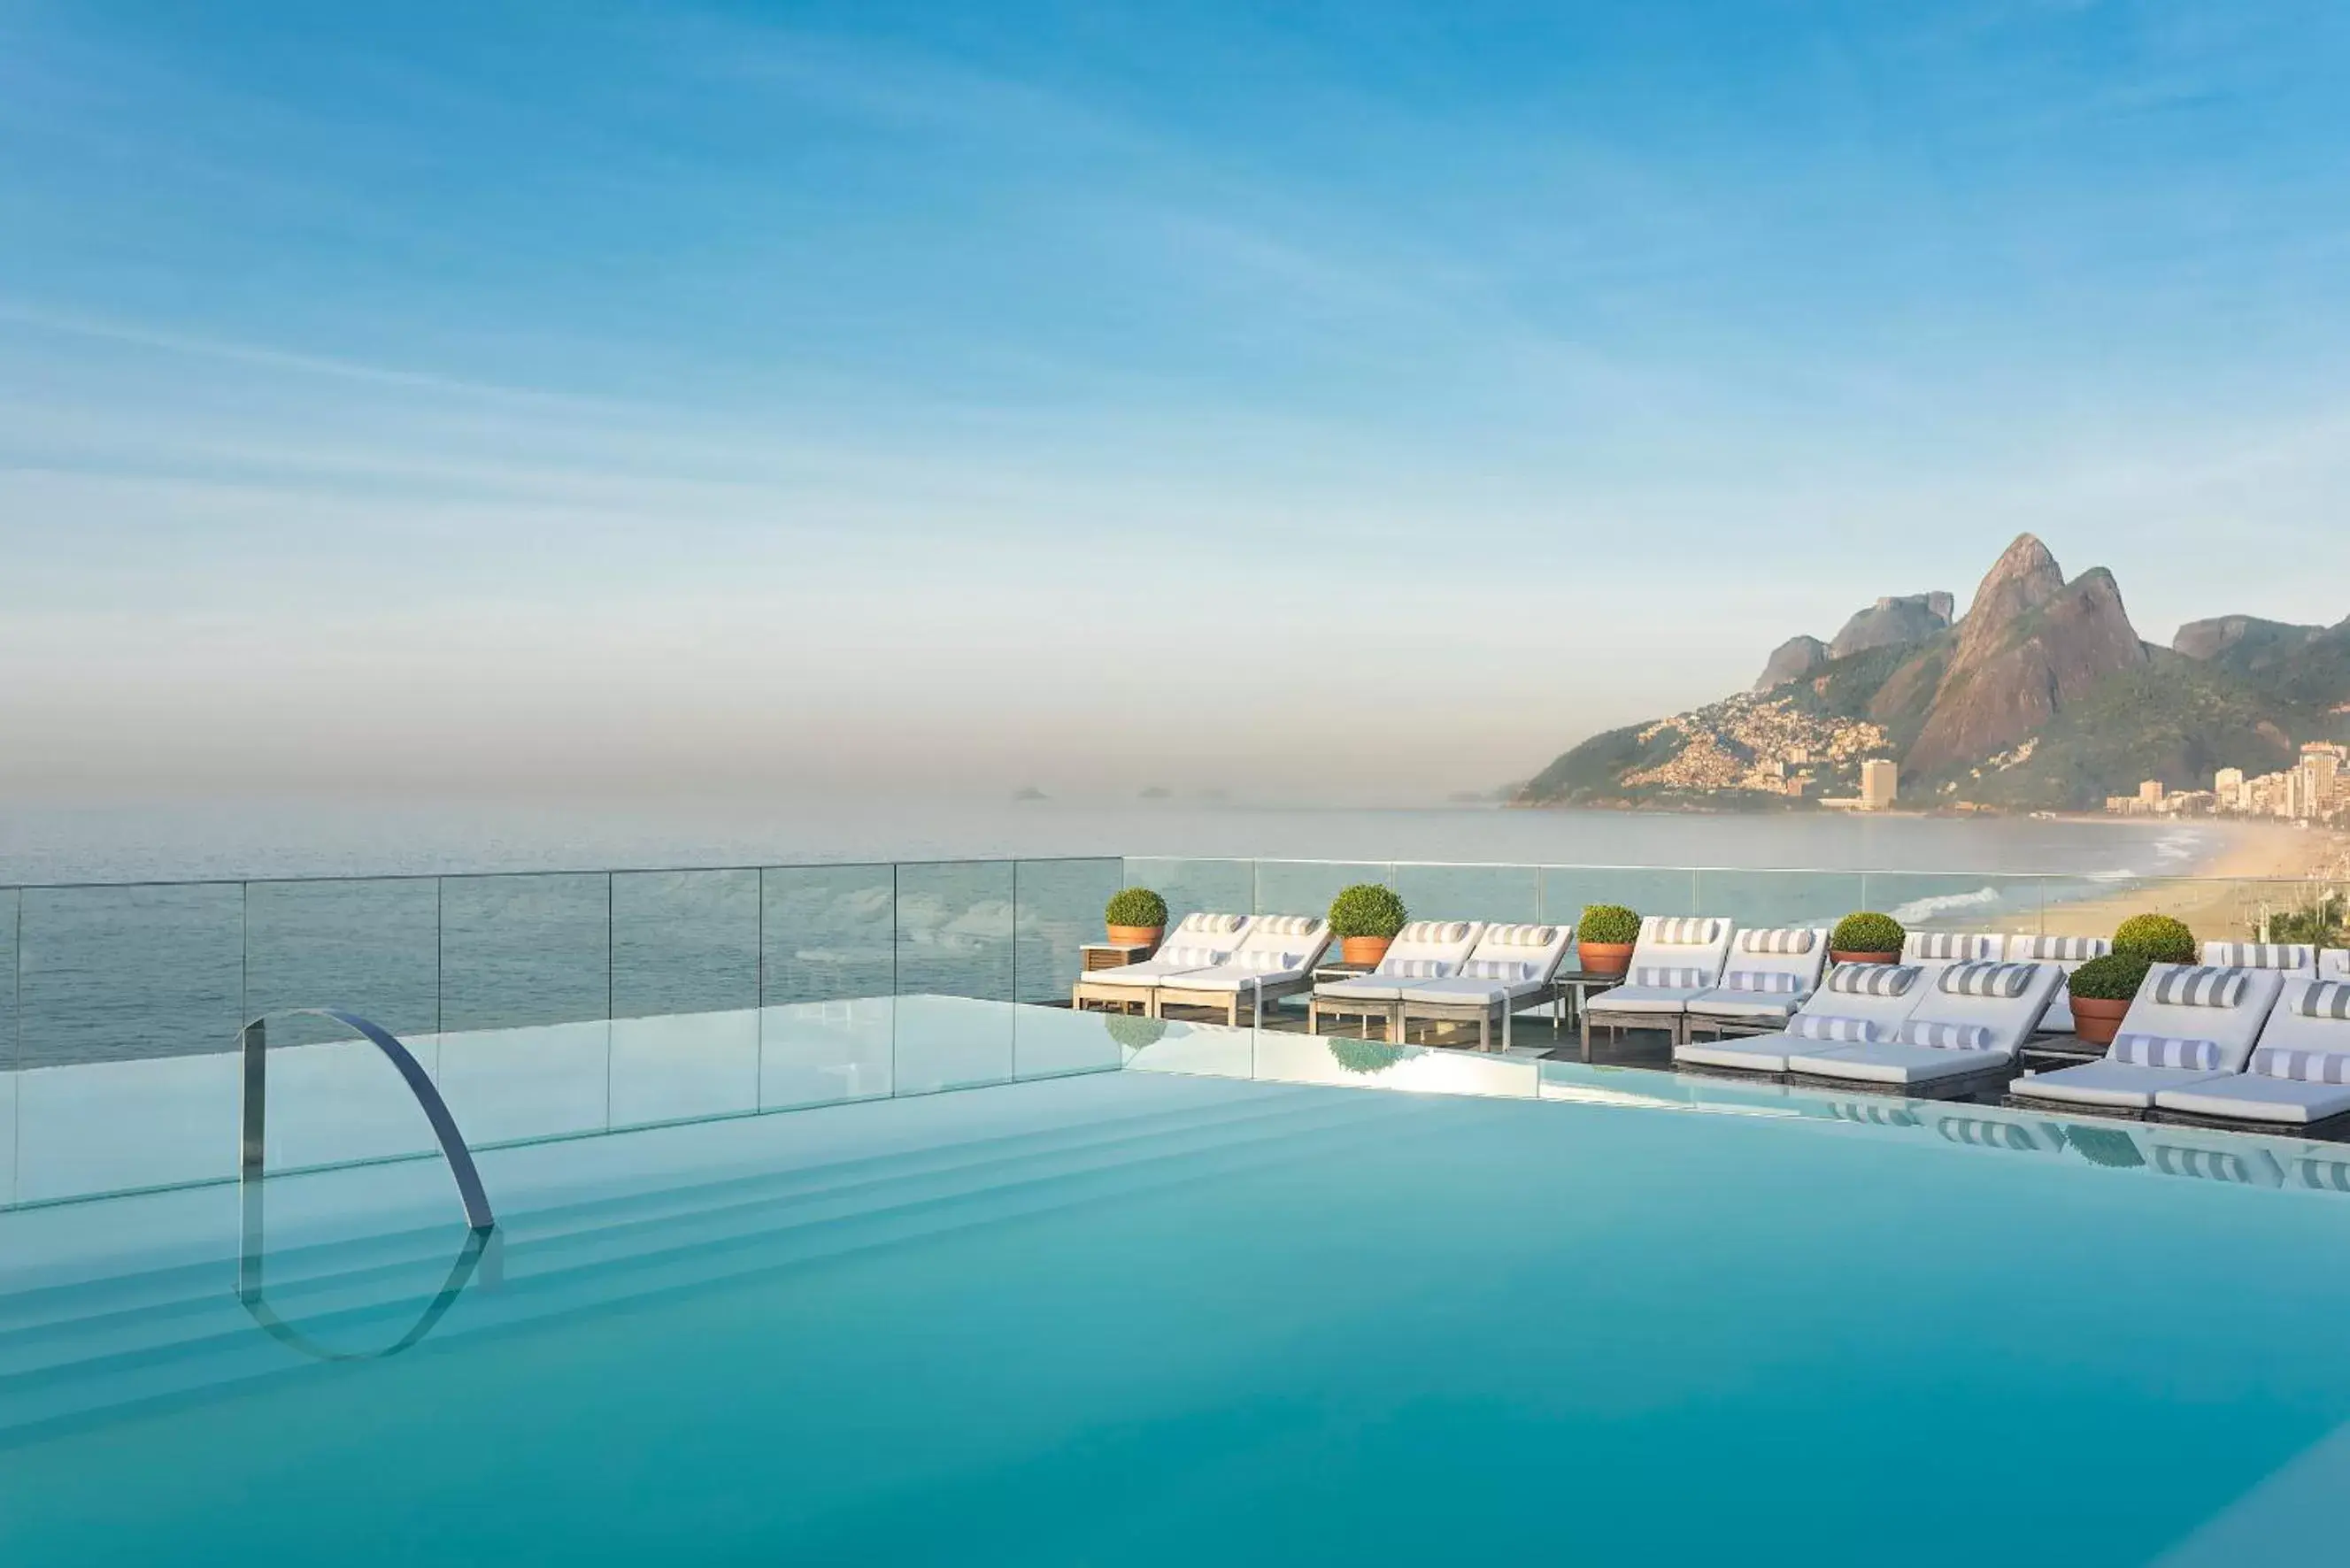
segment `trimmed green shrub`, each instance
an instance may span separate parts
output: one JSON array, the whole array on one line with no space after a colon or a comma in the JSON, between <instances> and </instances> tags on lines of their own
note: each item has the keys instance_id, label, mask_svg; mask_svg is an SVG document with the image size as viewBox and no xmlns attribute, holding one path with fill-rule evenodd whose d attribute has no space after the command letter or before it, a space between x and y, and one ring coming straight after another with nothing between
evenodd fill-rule
<instances>
[{"instance_id":1,"label":"trimmed green shrub","mask_svg":"<svg viewBox=\"0 0 2350 1568\"><path fill-rule=\"evenodd\" d=\"M1392 939L1409 920L1408 909L1397 893L1383 885L1367 883L1350 886L1335 897L1328 909L1328 928L1336 938L1371 938Z\"/></svg>"},{"instance_id":2,"label":"trimmed green shrub","mask_svg":"<svg viewBox=\"0 0 2350 1568\"><path fill-rule=\"evenodd\" d=\"M2069 989L2073 998L2100 1001L2129 1001L2136 997L2153 961L2140 954L2116 951L2087 961L2070 977Z\"/></svg>"},{"instance_id":3,"label":"trimmed green shrub","mask_svg":"<svg viewBox=\"0 0 2350 1568\"><path fill-rule=\"evenodd\" d=\"M1113 895L1105 908L1106 925L1144 928L1163 928L1167 922L1169 911L1165 900L1156 891L1144 888L1130 886Z\"/></svg>"},{"instance_id":4,"label":"trimmed green shrub","mask_svg":"<svg viewBox=\"0 0 2350 1568\"><path fill-rule=\"evenodd\" d=\"M1877 912L1864 911L1846 915L1834 929L1828 944L1831 950L1864 954L1898 954L1903 949L1907 934L1905 928L1891 916Z\"/></svg>"},{"instance_id":5,"label":"trimmed green shrub","mask_svg":"<svg viewBox=\"0 0 2350 1568\"><path fill-rule=\"evenodd\" d=\"M1328 1049L1335 1063L1346 1072L1367 1075L1385 1071L1402 1060L1405 1054L1403 1047L1387 1043L1347 1038L1331 1040Z\"/></svg>"},{"instance_id":6,"label":"trimmed green shrub","mask_svg":"<svg viewBox=\"0 0 2350 1568\"><path fill-rule=\"evenodd\" d=\"M2146 1162L2129 1135L2118 1129L2068 1126L2065 1130L2066 1141L2087 1159L2096 1165L2117 1168L2141 1168Z\"/></svg>"},{"instance_id":7,"label":"trimmed green shrub","mask_svg":"<svg viewBox=\"0 0 2350 1568\"><path fill-rule=\"evenodd\" d=\"M1638 940L1641 919L1638 912L1623 905L1586 905L1577 924L1575 932L1578 942L1608 945L1635 943Z\"/></svg>"},{"instance_id":8,"label":"trimmed green shrub","mask_svg":"<svg viewBox=\"0 0 2350 1568\"><path fill-rule=\"evenodd\" d=\"M2197 962L2200 951L2193 933L2184 923L2171 917L2155 914L2141 914L2124 920L2116 929L2113 940L2114 956L2130 955L2141 957L2150 962L2190 964Z\"/></svg>"},{"instance_id":9,"label":"trimmed green shrub","mask_svg":"<svg viewBox=\"0 0 2350 1568\"><path fill-rule=\"evenodd\" d=\"M1156 1044L1166 1035L1168 1024L1162 1020L1125 1013L1116 1013L1107 1017L1107 1032L1115 1042L1125 1048L1139 1051Z\"/></svg>"}]
</instances>

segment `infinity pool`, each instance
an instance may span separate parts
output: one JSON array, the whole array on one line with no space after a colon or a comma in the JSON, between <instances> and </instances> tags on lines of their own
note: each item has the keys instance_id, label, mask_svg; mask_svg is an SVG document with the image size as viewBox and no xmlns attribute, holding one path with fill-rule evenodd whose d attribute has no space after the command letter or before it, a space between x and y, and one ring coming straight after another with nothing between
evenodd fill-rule
<instances>
[{"instance_id":1,"label":"infinity pool","mask_svg":"<svg viewBox=\"0 0 2350 1568\"><path fill-rule=\"evenodd\" d=\"M1443 1562L2224 1563L2292 1552L2325 1562L2350 1511L2350 1152L2297 1143L1704 1085L1654 1074L1175 1026L1137 1046L1130 1028L1094 1072L494 1148L481 1159L502 1223L485 1250L461 1226L444 1168L416 1159L272 1178L250 1203L221 1183L0 1212L0 1561L24 1564ZM1104 1020L1057 1013L1023 1026L1077 1041L1107 1037Z\"/></svg>"}]
</instances>

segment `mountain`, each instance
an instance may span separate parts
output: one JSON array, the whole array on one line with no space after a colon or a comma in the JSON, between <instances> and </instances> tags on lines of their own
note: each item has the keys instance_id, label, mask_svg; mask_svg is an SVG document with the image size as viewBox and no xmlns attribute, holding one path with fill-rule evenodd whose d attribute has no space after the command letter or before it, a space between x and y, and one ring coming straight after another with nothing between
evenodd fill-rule
<instances>
[{"instance_id":1,"label":"mountain","mask_svg":"<svg viewBox=\"0 0 2350 1568\"><path fill-rule=\"evenodd\" d=\"M1871 606L1854 614L1828 644L1807 635L1795 636L1774 649L1752 691L1758 694L1809 674L1825 664L1885 647L1908 646L1923 640L1951 625L1954 602L1951 594L1939 591L1926 594L1880 597Z\"/></svg>"},{"instance_id":2,"label":"mountain","mask_svg":"<svg viewBox=\"0 0 2350 1568\"><path fill-rule=\"evenodd\" d=\"M1947 594L1887 598L1854 618L1832 644L1800 636L1775 650L1757 689L1686 711L1595 736L1557 757L1518 794L1516 803L1778 807L1856 789L1859 762L1874 756L1898 760L1904 801L2017 809L2089 808L2152 777L2174 788L2206 788L2222 765L2263 773L2287 764L2303 741L2350 732L2350 620L2327 629L2230 616L2182 627L2172 649L2153 648L2137 638L2113 573L2098 566L2068 580L2044 544L2027 534L2010 544L1980 584L1964 618L1953 622Z\"/></svg>"},{"instance_id":3,"label":"mountain","mask_svg":"<svg viewBox=\"0 0 2350 1568\"><path fill-rule=\"evenodd\" d=\"M1903 760L1904 772L1928 778L2012 747L2032 734L2107 675L2145 665L2150 656L2128 620L2116 583L2101 566L2067 584L2046 545L2028 533L2012 543L1982 581L1935 691L1926 722Z\"/></svg>"},{"instance_id":4,"label":"mountain","mask_svg":"<svg viewBox=\"0 0 2350 1568\"><path fill-rule=\"evenodd\" d=\"M1761 693L1808 674L1830 659L1828 645L1808 635L1799 635L1780 645L1770 656L1762 672L1752 689L1753 692Z\"/></svg>"}]
</instances>

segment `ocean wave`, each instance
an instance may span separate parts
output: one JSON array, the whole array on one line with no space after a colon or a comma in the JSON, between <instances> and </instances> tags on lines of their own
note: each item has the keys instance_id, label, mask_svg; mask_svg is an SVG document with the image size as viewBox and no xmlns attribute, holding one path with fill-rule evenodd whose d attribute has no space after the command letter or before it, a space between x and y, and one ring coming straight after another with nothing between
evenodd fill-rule
<instances>
[{"instance_id":1,"label":"ocean wave","mask_svg":"<svg viewBox=\"0 0 2350 1568\"><path fill-rule=\"evenodd\" d=\"M2153 847L2158 858L2168 861L2191 860L2197 857L2204 846L2204 835L2190 832L2167 835L2155 840Z\"/></svg>"},{"instance_id":2,"label":"ocean wave","mask_svg":"<svg viewBox=\"0 0 2350 1568\"><path fill-rule=\"evenodd\" d=\"M2001 895L1996 888L1988 886L1971 892L1928 897L1899 905L1892 912L1893 918L1906 926L1926 923L1941 915L1970 909L1994 907L2000 902Z\"/></svg>"},{"instance_id":3,"label":"ocean wave","mask_svg":"<svg viewBox=\"0 0 2350 1568\"><path fill-rule=\"evenodd\" d=\"M2084 874L2080 879L2092 883L2125 883L2139 879L2139 873L2133 868L2124 868L2095 871Z\"/></svg>"}]
</instances>

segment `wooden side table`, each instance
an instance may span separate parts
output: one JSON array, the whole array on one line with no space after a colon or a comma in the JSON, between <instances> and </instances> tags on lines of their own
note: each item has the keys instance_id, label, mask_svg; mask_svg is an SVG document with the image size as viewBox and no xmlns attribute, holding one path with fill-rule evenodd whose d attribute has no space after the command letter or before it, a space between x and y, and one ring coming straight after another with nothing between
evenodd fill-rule
<instances>
[{"instance_id":1,"label":"wooden side table","mask_svg":"<svg viewBox=\"0 0 2350 1568\"><path fill-rule=\"evenodd\" d=\"M1135 944L1103 941L1081 944L1082 971L1086 972L1121 967L1147 960L1155 950L1153 944Z\"/></svg>"}]
</instances>

